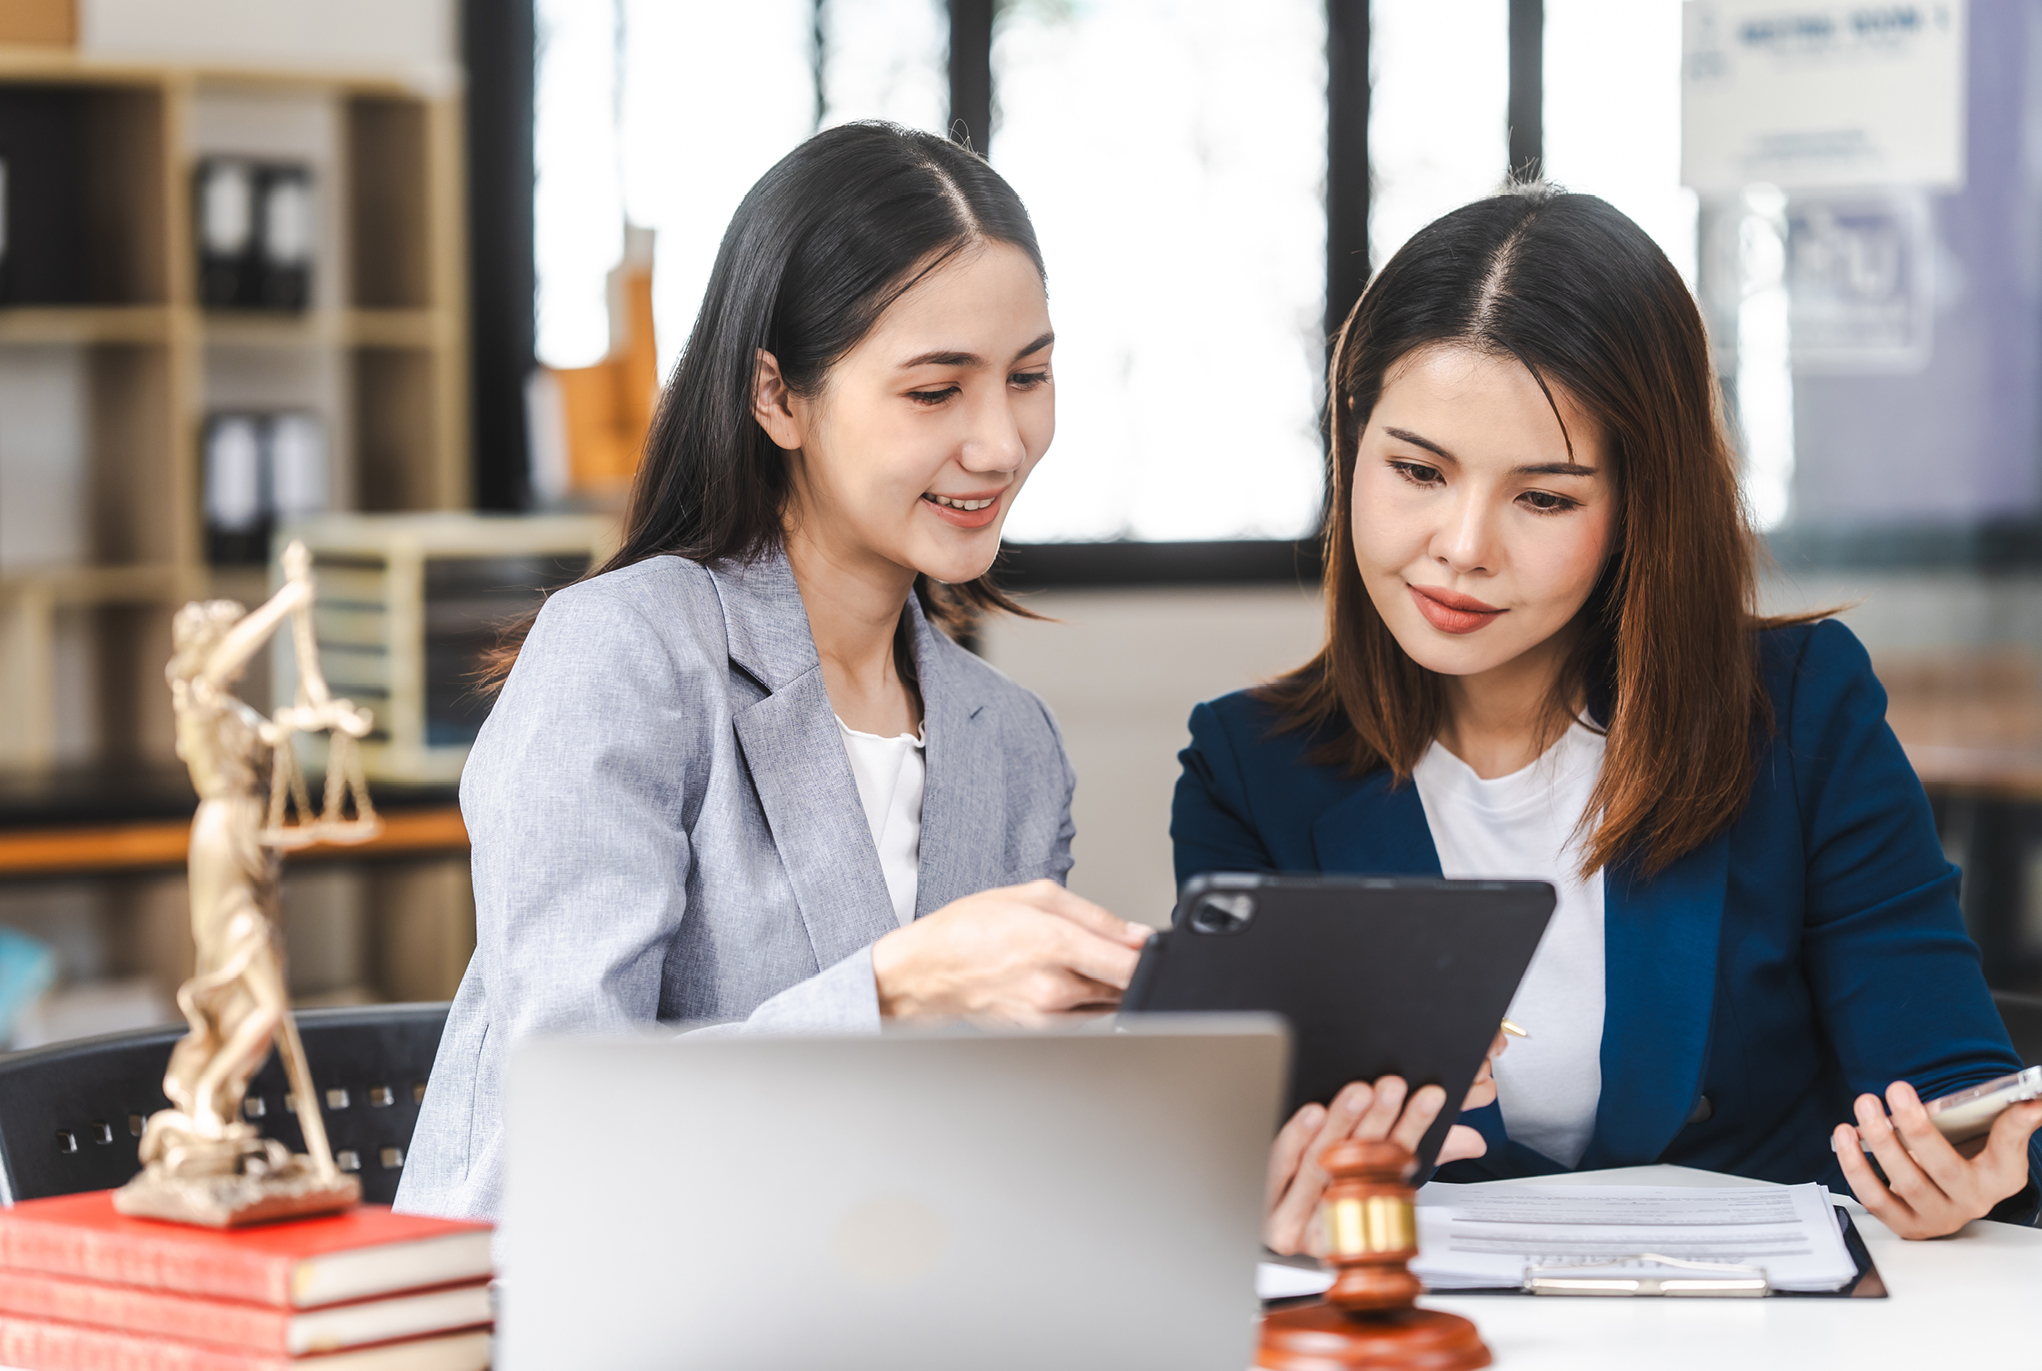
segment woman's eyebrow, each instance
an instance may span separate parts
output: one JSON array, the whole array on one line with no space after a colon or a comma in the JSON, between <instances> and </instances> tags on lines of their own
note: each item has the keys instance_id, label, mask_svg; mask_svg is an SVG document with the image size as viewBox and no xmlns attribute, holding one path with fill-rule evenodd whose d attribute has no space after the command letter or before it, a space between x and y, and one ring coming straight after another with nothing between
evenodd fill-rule
<instances>
[{"instance_id":1,"label":"woman's eyebrow","mask_svg":"<svg viewBox=\"0 0 2042 1371\"><path fill-rule=\"evenodd\" d=\"M904 370L933 365L983 369L987 364L984 358L975 353L956 350L936 350L920 354L901 363L900 368ZM1039 337L1014 354L1017 361L1050 346L1056 337L1051 331Z\"/></svg>"},{"instance_id":2,"label":"woman's eyebrow","mask_svg":"<svg viewBox=\"0 0 2042 1371\"><path fill-rule=\"evenodd\" d=\"M1457 458L1443 446L1407 430L1385 426L1384 433L1389 436L1425 449L1448 461L1458 462Z\"/></svg>"},{"instance_id":3,"label":"woman's eyebrow","mask_svg":"<svg viewBox=\"0 0 2042 1371\"><path fill-rule=\"evenodd\" d=\"M901 363L900 368L904 370L930 365L982 368L986 365L984 359L975 353L960 351L937 350L920 354Z\"/></svg>"},{"instance_id":4,"label":"woman's eyebrow","mask_svg":"<svg viewBox=\"0 0 2042 1371\"><path fill-rule=\"evenodd\" d=\"M1597 475L1597 468L1569 461L1522 465L1513 469L1513 475L1592 476ZM1448 450L1441 445L1410 431L1386 426L1383 431L1386 435L1425 449L1448 461L1458 463L1458 459Z\"/></svg>"}]
</instances>

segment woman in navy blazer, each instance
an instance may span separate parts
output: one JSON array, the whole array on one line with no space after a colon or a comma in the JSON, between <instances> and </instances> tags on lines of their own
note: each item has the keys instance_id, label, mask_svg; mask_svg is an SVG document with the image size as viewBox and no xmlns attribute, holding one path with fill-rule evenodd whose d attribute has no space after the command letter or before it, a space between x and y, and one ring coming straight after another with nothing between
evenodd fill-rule
<instances>
[{"instance_id":1,"label":"woman in navy blazer","mask_svg":"<svg viewBox=\"0 0 2042 1371\"><path fill-rule=\"evenodd\" d=\"M1341 333L1332 370L1333 500L1327 535L1328 646L1314 662L1276 682L1196 707L1171 823L1179 882L1212 870L1440 875L1440 847L1413 769L1438 744L1483 777L1522 771L1577 727L1601 752L1600 770L1562 864L1601 885L1603 978L1598 1095L1579 1170L1669 1162L1781 1182L1841 1183L1903 1236L1938 1236L1982 1215L2033 1221L2042 1171L2042 1104L2008 1110L1982 1153L1961 1157L1929 1124L1919 1102L2020 1069L1959 916L1957 872L1945 859L1922 788L1884 719L1886 698L1856 637L1834 620L1761 620L1751 612L1754 555L1717 416L1706 335L1679 276L1638 228L1602 201L1534 186L1463 208L1420 233L1381 271ZM1486 1155L1444 1168L1442 1178L1470 1180L1550 1174L1569 1167L1511 1138L1504 1107L1493 1104L1462 1115L1487 1141ZM1316 1198L1316 1155L1338 1130L1323 1114L1290 1125L1284 1184Z\"/></svg>"}]
</instances>

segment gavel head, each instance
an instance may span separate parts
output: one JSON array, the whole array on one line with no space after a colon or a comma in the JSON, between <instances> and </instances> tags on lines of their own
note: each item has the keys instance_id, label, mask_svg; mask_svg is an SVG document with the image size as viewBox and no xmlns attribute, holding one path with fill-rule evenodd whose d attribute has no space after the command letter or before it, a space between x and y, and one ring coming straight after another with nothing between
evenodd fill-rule
<instances>
[{"instance_id":1,"label":"gavel head","mask_svg":"<svg viewBox=\"0 0 2042 1371\"><path fill-rule=\"evenodd\" d=\"M1409 1309L1424 1287L1407 1268L1417 1251L1413 1189L1409 1183L1416 1160L1408 1149L1387 1140L1348 1141L1329 1149L1322 1161L1332 1178L1322 1209L1327 1241L1326 1261L1338 1269L1337 1280L1327 1296L1328 1302L1355 1315Z\"/></svg>"}]
</instances>

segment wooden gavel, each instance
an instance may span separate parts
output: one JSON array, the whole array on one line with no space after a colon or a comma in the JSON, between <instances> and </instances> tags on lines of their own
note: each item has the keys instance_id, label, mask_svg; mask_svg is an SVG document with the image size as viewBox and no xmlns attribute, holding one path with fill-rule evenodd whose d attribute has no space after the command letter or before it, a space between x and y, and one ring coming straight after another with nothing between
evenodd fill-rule
<instances>
[{"instance_id":1,"label":"wooden gavel","mask_svg":"<svg viewBox=\"0 0 2042 1371\"><path fill-rule=\"evenodd\" d=\"M1388 1141L1348 1141L1329 1150L1323 1161L1332 1179L1322 1209L1328 1248L1326 1260L1339 1272L1324 1301L1268 1314L1263 1320L1257 1365L1269 1371L1465 1371L1490 1365L1492 1358L1469 1319L1414 1307L1424 1287L1407 1266L1417 1254L1411 1151Z\"/></svg>"}]
</instances>

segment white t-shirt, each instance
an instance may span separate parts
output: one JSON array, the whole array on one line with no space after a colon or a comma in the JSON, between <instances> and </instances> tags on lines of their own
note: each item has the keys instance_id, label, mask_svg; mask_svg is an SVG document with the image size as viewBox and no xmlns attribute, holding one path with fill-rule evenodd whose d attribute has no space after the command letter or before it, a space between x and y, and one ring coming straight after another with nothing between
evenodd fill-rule
<instances>
[{"instance_id":1,"label":"white t-shirt","mask_svg":"<svg viewBox=\"0 0 2042 1371\"><path fill-rule=\"evenodd\" d=\"M1445 877L1456 878L1523 878L1549 881L1559 894L1554 913L1507 1014L1531 1036L1511 1039L1495 1070L1501 1111L1509 1137L1570 1168L1577 1164L1593 1132L1601 1085L1599 1055L1605 1007L1604 954L1604 884L1600 870L1585 882L1578 873L1584 833L1575 832L1600 770L1606 746L1603 737L1578 722L1533 764L1511 775L1485 780L1436 741L1414 769L1414 778Z\"/></svg>"},{"instance_id":2,"label":"white t-shirt","mask_svg":"<svg viewBox=\"0 0 2042 1371\"><path fill-rule=\"evenodd\" d=\"M918 887L919 841L925 781L924 740L921 736L902 734L890 739L854 730L837 719L898 923L903 927L913 921Z\"/></svg>"}]
</instances>

